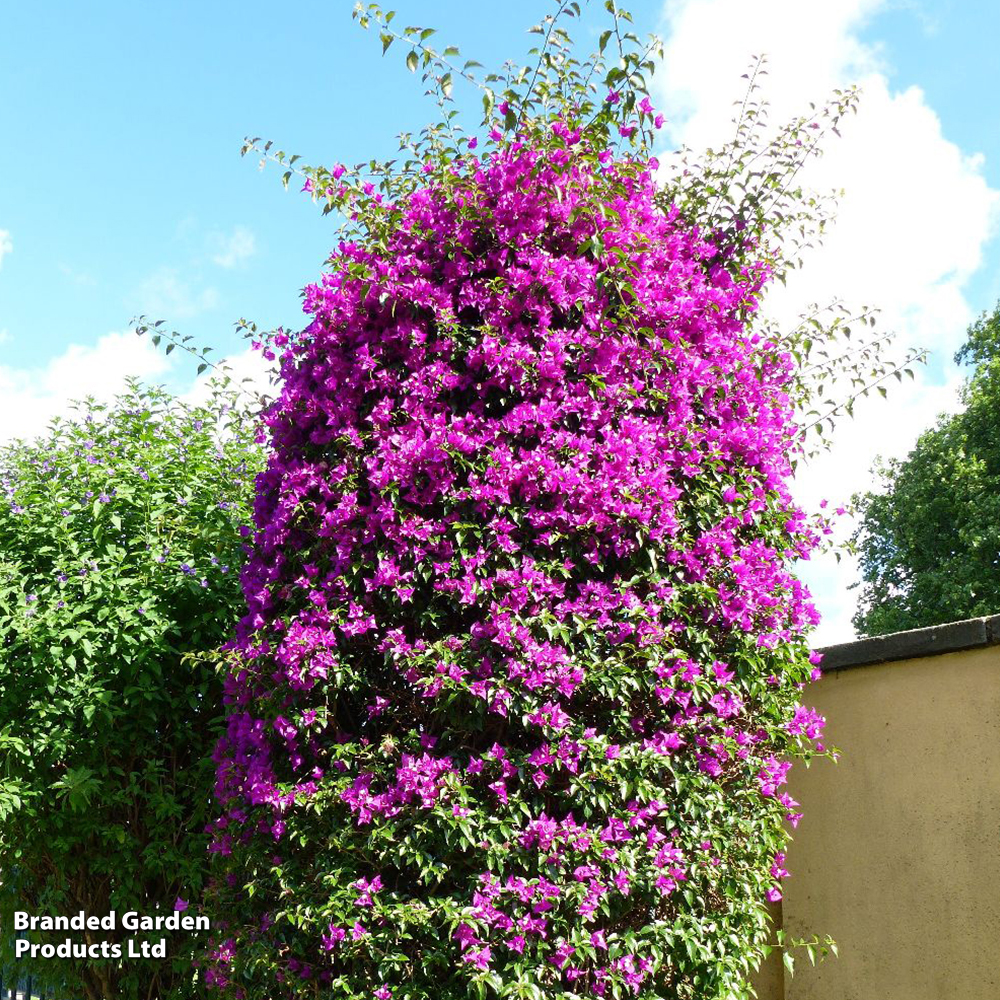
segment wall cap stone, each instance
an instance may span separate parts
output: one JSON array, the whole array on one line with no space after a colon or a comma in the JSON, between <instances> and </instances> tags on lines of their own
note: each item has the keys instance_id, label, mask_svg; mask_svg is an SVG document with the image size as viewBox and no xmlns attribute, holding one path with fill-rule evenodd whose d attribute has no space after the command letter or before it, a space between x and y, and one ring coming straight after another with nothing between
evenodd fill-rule
<instances>
[{"instance_id":1,"label":"wall cap stone","mask_svg":"<svg viewBox=\"0 0 1000 1000\"><path fill-rule=\"evenodd\" d=\"M931 656L1000 644L1000 615L995 615L869 638L861 639L820 648L823 658L821 665L824 672L836 671L874 664Z\"/></svg>"}]
</instances>

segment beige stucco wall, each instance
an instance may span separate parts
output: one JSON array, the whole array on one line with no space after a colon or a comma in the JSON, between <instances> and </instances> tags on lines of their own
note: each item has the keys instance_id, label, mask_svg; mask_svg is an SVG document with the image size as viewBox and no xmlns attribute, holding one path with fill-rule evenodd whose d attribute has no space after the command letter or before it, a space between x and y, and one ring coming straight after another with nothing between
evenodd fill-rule
<instances>
[{"instance_id":1,"label":"beige stucco wall","mask_svg":"<svg viewBox=\"0 0 1000 1000\"><path fill-rule=\"evenodd\" d=\"M781 918L786 933L794 937L833 936L841 952L812 969L804 953L796 958L794 977L783 976L772 962L758 980L759 996L769 1000L1000 1000L1000 647L994 646L833 672L809 689L809 701L827 717L828 742L843 751L839 765L820 759L808 769L796 764L789 788L805 812L790 849Z\"/></svg>"}]
</instances>

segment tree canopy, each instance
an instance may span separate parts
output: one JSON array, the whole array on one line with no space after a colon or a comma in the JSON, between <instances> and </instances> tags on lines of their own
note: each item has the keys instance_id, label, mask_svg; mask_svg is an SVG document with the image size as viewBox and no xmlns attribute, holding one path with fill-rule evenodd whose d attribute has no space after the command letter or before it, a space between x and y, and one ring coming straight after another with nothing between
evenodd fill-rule
<instances>
[{"instance_id":1,"label":"tree canopy","mask_svg":"<svg viewBox=\"0 0 1000 1000\"><path fill-rule=\"evenodd\" d=\"M973 370L962 392L963 411L940 418L934 427L923 433L906 459L886 461L877 468L884 490L857 497L862 522L854 538L860 549L863 589L854 623L862 635L877 635L1000 612L1000 306L970 326L965 343L955 356L956 363L972 363Z\"/></svg>"}]
</instances>

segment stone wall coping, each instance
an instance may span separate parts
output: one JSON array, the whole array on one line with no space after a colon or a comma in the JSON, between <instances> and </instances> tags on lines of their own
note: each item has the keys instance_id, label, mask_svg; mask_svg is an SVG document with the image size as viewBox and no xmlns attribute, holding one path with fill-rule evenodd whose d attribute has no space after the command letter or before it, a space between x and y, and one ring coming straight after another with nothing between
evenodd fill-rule
<instances>
[{"instance_id":1,"label":"stone wall coping","mask_svg":"<svg viewBox=\"0 0 1000 1000\"><path fill-rule=\"evenodd\" d=\"M823 658L821 665L824 672L844 670L849 668L937 655L1000 644L1000 614L874 637L864 638L820 648Z\"/></svg>"}]
</instances>

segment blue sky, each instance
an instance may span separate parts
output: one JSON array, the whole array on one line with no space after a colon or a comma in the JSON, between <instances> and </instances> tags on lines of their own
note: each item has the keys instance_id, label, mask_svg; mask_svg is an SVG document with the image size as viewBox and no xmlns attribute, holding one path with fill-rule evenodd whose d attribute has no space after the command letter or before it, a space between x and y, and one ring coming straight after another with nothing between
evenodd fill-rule
<instances>
[{"instance_id":1,"label":"blue sky","mask_svg":"<svg viewBox=\"0 0 1000 1000\"><path fill-rule=\"evenodd\" d=\"M193 374L180 363L153 356L127 332L130 318L143 311L225 354L243 349L231 330L242 315L265 326L300 325L299 290L319 273L333 241L334 221L322 217L306 196L284 191L275 172L238 155L245 134L266 137L313 164L392 155L397 133L419 129L434 113L396 48L383 60L378 40L352 22L350 0L289 13L262 2L78 3L60 0L46 5L4 3L0 67L0 438L37 431L67 396L112 390L129 371L180 386ZM935 348L934 361L907 397L873 412L884 436L848 428L842 449L804 485L807 500L865 486L873 448L900 453L938 410L952 409L960 375L948 361L968 320L1000 299L1000 245L995 237L1000 171L1000 62L995 57L1000 8L993 0L808 0L770 0L752 5L731 0L633 2L638 29L663 31L669 47L658 94L671 119L670 141L725 140L729 102L740 95L740 77L751 53L766 49L773 59L772 92L776 107L800 110L828 83L844 83L852 73L865 82L868 123L831 158L857 201L845 205L841 248L816 270L845 299L878 297L904 342ZM399 21L439 27L441 38L488 66L522 54L531 42L524 30L548 8L540 3L472 4L399 0ZM846 637L845 569L809 570L830 626L824 638Z\"/></svg>"},{"instance_id":2,"label":"blue sky","mask_svg":"<svg viewBox=\"0 0 1000 1000\"><path fill-rule=\"evenodd\" d=\"M309 17L292 17L265 3L60 3L43 6L8 4L0 47L0 130L7 153L0 164L0 228L8 231L15 249L3 259L0 275L0 329L7 329L4 364L37 366L72 342L90 342L109 330L122 329L136 311L150 308L204 342L225 346L233 322L243 315L267 325L299 323L298 290L318 273L332 243L333 221L321 217L305 196L284 193L273 170L260 175L253 159L240 160L240 144L247 133L270 138L308 162L355 161L394 154L398 133L419 128L433 111L397 49L381 60L379 42L351 21L351 3L334 3ZM524 50L531 5L485 19L450 3L410 3L399 8L405 23L453 25L448 34L486 63ZM229 267L218 264L234 234L243 234L244 257L235 254Z\"/></svg>"},{"instance_id":3,"label":"blue sky","mask_svg":"<svg viewBox=\"0 0 1000 1000\"><path fill-rule=\"evenodd\" d=\"M987 0L944 0L932 3L897 3L874 16L864 35L884 47L894 85L900 89L916 85L925 92L928 105L939 114L946 137L967 153L981 153L984 158L983 173L992 189L1000 189L1000 62L995 45L1000 34L1000 4ZM1000 247L994 239L985 265L970 278L968 288L977 312L991 309L1000 296ZM947 192L928 192L928 207L948 212Z\"/></svg>"}]
</instances>

